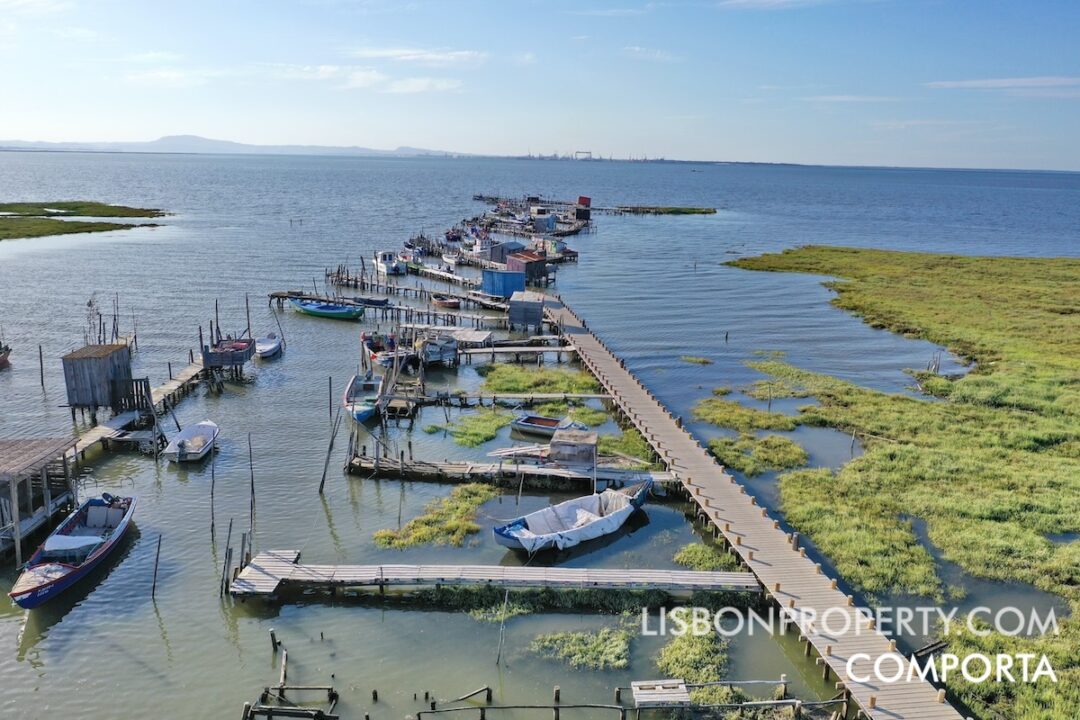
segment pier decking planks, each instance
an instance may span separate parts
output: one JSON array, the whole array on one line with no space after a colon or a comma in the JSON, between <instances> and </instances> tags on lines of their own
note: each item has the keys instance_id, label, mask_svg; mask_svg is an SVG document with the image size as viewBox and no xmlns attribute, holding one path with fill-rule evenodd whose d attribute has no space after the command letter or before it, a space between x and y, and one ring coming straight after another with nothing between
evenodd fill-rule
<instances>
[{"instance_id":1,"label":"pier decking planks","mask_svg":"<svg viewBox=\"0 0 1080 720\"><path fill-rule=\"evenodd\" d=\"M952 706L938 699L938 691L927 681L884 683L874 680L873 663L878 657L892 654L904 660L892 647L889 640L839 591L815 563L794 547L790 538L715 461L705 448L681 427L674 417L564 303L552 297L544 310L548 321L560 328L565 340L576 346L579 357L685 487L702 512L723 535L763 585L768 596L772 597L782 608L867 715L875 720L958 720L962 717ZM821 618L828 611L832 630L851 625L845 633L825 634L812 617ZM846 672L848 660L858 652L870 657L853 664L853 671L870 682L858 682Z\"/></svg>"},{"instance_id":2,"label":"pier decking planks","mask_svg":"<svg viewBox=\"0 0 1080 720\"><path fill-rule=\"evenodd\" d=\"M471 565L306 565L298 564L299 550L276 550L259 553L243 568L230 587L230 593L239 597L273 595L283 584L302 587L417 586L428 585L497 585L501 587L572 589L662 589L674 591L712 590L760 593L760 586L752 574L744 572L707 572L672 570L520 567Z\"/></svg>"}]
</instances>

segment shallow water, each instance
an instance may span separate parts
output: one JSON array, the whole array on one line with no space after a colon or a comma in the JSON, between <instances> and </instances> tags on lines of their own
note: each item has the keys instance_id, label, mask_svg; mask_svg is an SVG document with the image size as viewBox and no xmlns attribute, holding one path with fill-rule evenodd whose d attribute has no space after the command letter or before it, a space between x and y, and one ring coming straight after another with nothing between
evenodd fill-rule
<instances>
[{"instance_id":1,"label":"shallow water","mask_svg":"<svg viewBox=\"0 0 1080 720\"><path fill-rule=\"evenodd\" d=\"M905 392L911 380L901 370L924 365L939 348L868 327L830 305L820 277L745 272L721 265L726 259L810 242L971 253L1075 255L1074 231L1080 224L1080 176L1062 174L707 166L698 174L681 165L479 160L160 156L0 153L0 195L4 200L82 198L169 209L164 227L0 243L0 323L15 349L10 370L0 372L0 436L55 435L73 430L64 402L60 355L82 343L85 302L95 291L103 308L119 292L124 333L136 316L140 348L134 370L157 384L182 365L220 300L222 325L235 332L245 325L244 296L249 293L256 335L277 328L263 299L270 290L308 286L327 266L368 256L422 229L433 232L482 208L469 199L474 192L591 194L596 205L637 202L718 206L715 217L597 217L598 232L570 241L582 254L580 265L560 268L557 289L667 405L681 415L715 386L743 387L761 376L743 365L758 350L782 350L790 362L888 391ZM421 707L411 696L429 690L445 700L490 683L501 702L544 702L558 683L566 700L610 701L612 687L655 675L656 640L636 640L630 670L600 673L571 670L524 651L536 632L596 627L610 618L547 614L507 622L502 666L495 666L500 628L464 615L321 599L272 607L223 601L217 595L226 526L234 518L233 545L248 522L247 434L251 433L257 491L256 549L298 548L310 562L522 562L489 542L483 531L470 546L386 551L373 546L371 533L417 515L426 503L449 492L448 486L346 477L337 472L345 444L340 436L324 498L316 493L329 438L327 378L334 378L333 401L357 363L359 326L280 314L289 346L283 358L251 369L247 385L231 384L221 397L201 389L176 408L181 424L212 418L223 427L215 468L215 536L210 535L210 464L177 469L132 452L97 457L83 473L84 492L138 492L137 531L95 576L40 612L27 613L0 602L0 715L114 717L116 703L164 708L167 716L218 718L236 712L278 677L266 632L272 626L289 649L290 680L323 684L334 673L345 717L398 718ZM677 504L652 503L647 521L607 544L570 553L560 564L671 568L674 550L695 537ZM793 642L741 637L732 648L732 678L774 678L786 672L804 698L829 694ZM436 410L394 433L421 458L478 457L508 442L508 429L489 445L470 450L419 429L443 416ZM850 440L837 433L803 430L793 435L807 444L813 464L834 466L850 455ZM482 508L481 526L568 497L554 494L505 495ZM474 366L428 378L448 386L476 386ZM149 595L157 536L163 537L156 602ZM39 387L36 345L45 349L46 390ZM681 354L709 356L714 365L690 365L678 359ZM716 430L691 425L703 438ZM5 566L0 588L14 579ZM943 372L960 369L946 357Z\"/></svg>"}]
</instances>

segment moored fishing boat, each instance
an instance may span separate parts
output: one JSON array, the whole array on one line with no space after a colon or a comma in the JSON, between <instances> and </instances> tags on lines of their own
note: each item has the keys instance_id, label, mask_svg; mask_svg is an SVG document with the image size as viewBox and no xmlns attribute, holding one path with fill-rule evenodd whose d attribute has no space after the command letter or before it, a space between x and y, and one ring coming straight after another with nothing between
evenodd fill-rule
<instances>
[{"instance_id":1,"label":"moored fishing boat","mask_svg":"<svg viewBox=\"0 0 1080 720\"><path fill-rule=\"evenodd\" d=\"M296 311L309 315L326 318L348 320L357 320L363 317L365 308L361 306L325 301L308 300L297 298L290 298L289 302Z\"/></svg>"},{"instance_id":2,"label":"moored fishing boat","mask_svg":"<svg viewBox=\"0 0 1080 720\"><path fill-rule=\"evenodd\" d=\"M91 571L114 549L126 532L136 504L137 497L114 497L104 492L100 497L89 498L48 536L31 557L9 593L14 602L25 609L35 608L65 590Z\"/></svg>"},{"instance_id":3,"label":"moored fishing boat","mask_svg":"<svg viewBox=\"0 0 1080 720\"><path fill-rule=\"evenodd\" d=\"M448 295L433 293L431 296L431 303L437 307L447 309L459 309L461 304L460 299Z\"/></svg>"},{"instance_id":4,"label":"moored fishing boat","mask_svg":"<svg viewBox=\"0 0 1080 720\"><path fill-rule=\"evenodd\" d=\"M418 360L417 355L410 348L400 346L393 334L373 333L363 332L361 336L361 342L368 354L369 360L384 367L391 367L397 357L402 367L409 367L416 364Z\"/></svg>"},{"instance_id":5,"label":"moored fishing boat","mask_svg":"<svg viewBox=\"0 0 1080 720\"><path fill-rule=\"evenodd\" d=\"M283 340L272 332L265 337L256 339L255 344L255 353L259 358L266 359L272 358L279 354L283 348Z\"/></svg>"},{"instance_id":6,"label":"moored fishing boat","mask_svg":"<svg viewBox=\"0 0 1080 720\"><path fill-rule=\"evenodd\" d=\"M374 253L373 259L377 273L385 275L398 275L405 274L405 265L397 258L397 254L391 250L381 250Z\"/></svg>"},{"instance_id":7,"label":"moored fishing boat","mask_svg":"<svg viewBox=\"0 0 1080 720\"><path fill-rule=\"evenodd\" d=\"M568 418L560 419L531 414L521 414L511 422L511 428L522 433L547 437L552 437L556 431L569 429L578 430L587 430L587 426L579 422L573 421Z\"/></svg>"},{"instance_id":8,"label":"moored fishing boat","mask_svg":"<svg viewBox=\"0 0 1080 720\"><path fill-rule=\"evenodd\" d=\"M356 422L361 422L373 416L378 408L378 404L383 382L383 376L374 377L370 370L364 375L354 375L347 384L342 402L345 410Z\"/></svg>"},{"instance_id":9,"label":"moored fishing boat","mask_svg":"<svg viewBox=\"0 0 1080 720\"><path fill-rule=\"evenodd\" d=\"M208 454L212 449L220 431L219 425L209 420L204 421L191 425L179 432L169 443L163 452L163 456L174 462L184 462L200 460Z\"/></svg>"},{"instance_id":10,"label":"moored fishing boat","mask_svg":"<svg viewBox=\"0 0 1080 720\"><path fill-rule=\"evenodd\" d=\"M460 254L454 253L443 253L441 257L443 261L448 265L452 266L456 266L460 262L461 258Z\"/></svg>"},{"instance_id":11,"label":"moored fishing boat","mask_svg":"<svg viewBox=\"0 0 1080 720\"><path fill-rule=\"evenodd\" d=\"M606 489L600 493L569 500L517 518L506 524L492 528L495 542L509 548L533 553L547 549L565 549L616 532L636 510L643 505L653 484L652 478L620 490Z\"/></svg>"},{"instance_id":12,"label":"moored fishing boat","mask_svg":"<svg viewBox=\"0 0 1080 720\"><path fill-rule=\"evenodd\" d=\"M0 369L2 369L9 366L9 359L11 348L9 344L4 340L2 332L0 330Z\"/></svg>"}]
</instances>

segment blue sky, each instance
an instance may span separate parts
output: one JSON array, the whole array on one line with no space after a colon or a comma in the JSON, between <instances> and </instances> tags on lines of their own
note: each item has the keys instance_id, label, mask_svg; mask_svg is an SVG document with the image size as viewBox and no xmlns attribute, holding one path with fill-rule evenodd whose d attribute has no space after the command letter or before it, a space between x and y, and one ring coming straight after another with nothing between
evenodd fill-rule
<instances>
[{"instance_id":1,"label":"blue sky","mask_svg":"<svg viewBox=\"0 0 1080 720\"><path fill-rule=\"evenodd\" d=\"M477 153L510 154L591 151L598 154L744 161L933 166L1080 169L1080 2L966 0L719 0L652 3L518 0L328 0L260 1L0 0L0 140L146 140L169 134L190 134L255 143L294 143L391 148L404 145Z\"/></svg>"}]
</instances>

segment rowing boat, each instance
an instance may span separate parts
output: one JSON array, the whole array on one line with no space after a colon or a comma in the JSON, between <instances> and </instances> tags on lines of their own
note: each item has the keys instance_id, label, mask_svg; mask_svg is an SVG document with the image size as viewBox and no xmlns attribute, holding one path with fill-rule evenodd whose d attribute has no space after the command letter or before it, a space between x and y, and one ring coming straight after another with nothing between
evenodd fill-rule
<instances>
[{"instance_id":1,"label":"rowing boat","mask_svg":"<svg viewBox=\"0 0 1080 720\"><path fill-rule=\"evenodd\" d=\"M587 426L579 422L573 421L568 418L561 419L529 414L521 414L511 422L511 428L522 433L547 437L552 437L557 430L571 429L576 430L588 430Z\"/></svg>"},{"instance_id":2,"label":"rowing boat","mask_svg":"<svg viewBox=\"0 0 1080 720\"><path fill-rule=\"evenodd\" d=\"M365 309L363 306L351 305L326 301L320 301L290 298L289 302L296 311L309 315L327 318L347 320L357 320L363 317Z\"/></svg>"},{"instance_id":3,"label":"rowing boat","mask_svg":"<svg viewBox=\"0 0 1080 720\"><path fill-rule=\"evenodd\" d=\"M365 375L354 375L347 384L342 402L345 410L356 422L362 422L373 416L378 408L378 404L383 382L383 376L374 377L370 369Z\"/></svg>"}]
</instances>

